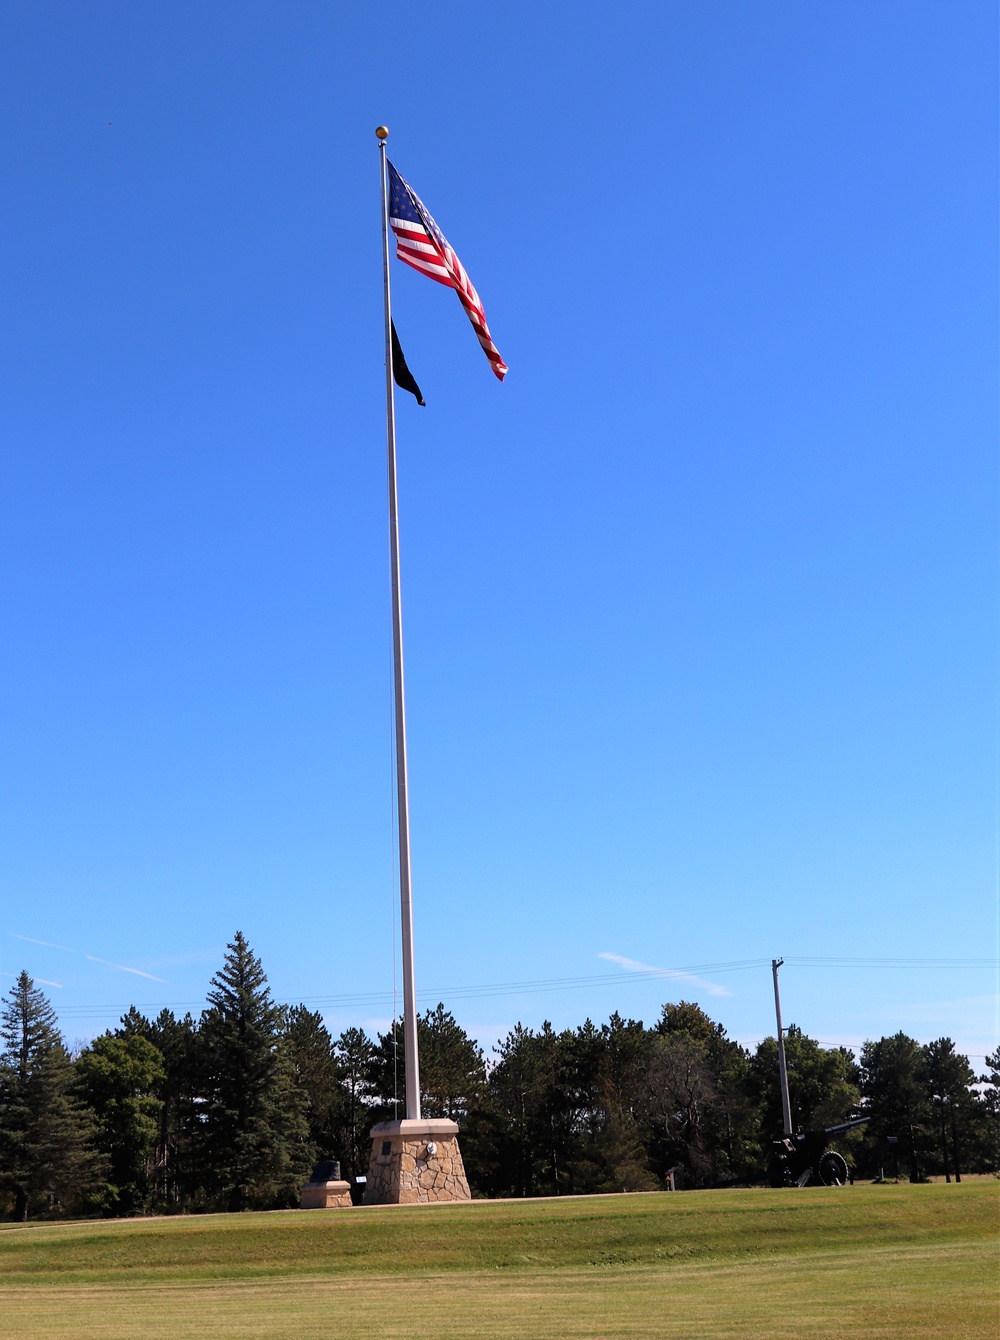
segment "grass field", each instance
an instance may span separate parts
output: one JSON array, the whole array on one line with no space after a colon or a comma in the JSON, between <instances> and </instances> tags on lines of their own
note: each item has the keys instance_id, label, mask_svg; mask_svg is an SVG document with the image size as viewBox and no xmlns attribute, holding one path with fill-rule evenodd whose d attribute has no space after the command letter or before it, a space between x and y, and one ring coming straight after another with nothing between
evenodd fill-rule
<instances>
[{"instance_id":1,"label":"grass field","mask_svg":"<svg viewBox=\"0 0 1000 1340\"><path fill-rule=\"evenodd\" d=\"M17 1226L0 1230L0 1334L21 1340L73 1337L227 1338L385 1337L389 1340L528 1337L836 1337L997 1337L1000 1320L1000 1183L990 1180L948 1185L728 1191L417 1207Z\"/></svg>"}]
</instances>

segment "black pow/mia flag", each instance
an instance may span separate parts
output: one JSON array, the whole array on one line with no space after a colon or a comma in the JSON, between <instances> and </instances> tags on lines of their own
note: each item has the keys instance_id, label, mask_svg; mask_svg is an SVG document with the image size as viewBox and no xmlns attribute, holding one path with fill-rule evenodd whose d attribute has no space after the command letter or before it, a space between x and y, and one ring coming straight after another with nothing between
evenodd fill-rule
<instances>
[{"instance_id":1,"label":"black pow/mia flag","mask_svg":"<svg viewBox=\"0 0 1000 1340\"><path fill-rule=\"evenodd\" d=\"M392 367L394 381L400 388L412 393L421 407L426 405L419 387L415 379L409 369L402 351L394 323L392 321L391 328Z\"/></svg>"}]
</instances>

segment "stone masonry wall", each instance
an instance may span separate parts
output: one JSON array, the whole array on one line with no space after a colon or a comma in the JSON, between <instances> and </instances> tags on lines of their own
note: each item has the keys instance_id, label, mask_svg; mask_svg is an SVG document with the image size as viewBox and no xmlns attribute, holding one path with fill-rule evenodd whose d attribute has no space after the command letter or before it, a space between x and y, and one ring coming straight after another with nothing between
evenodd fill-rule
<instances>
[{"instance_id":1,"label":"stone masonry wall","mask_svg":"<svg viewBox=\"0 0 1000 1340\"><path fill-rule=\"evenodd\" d=\"M350 1184L345 1181L331 1181L326 1183L307 1183L301 1188L300 1199L300 1208L305 1209L319 1208L323 1209L334 1208L347 1208L351 1206Z\"/></svg>"},{"instance_id":2,"label":"stone masonry wall","mask_svg":"<svg viewBox=\"0 0 1000 1340\"><path fill-rule=\"evenodd\" d=\"M364 1199L365 1204L407 1204L467 1200L471 1197L457 1138L453 1135L419 1136L377 1133L373 1137L373 1147ZM433 1155L428 1152L428 1144L436 1146Z\"/></svg>"}]
</instances>

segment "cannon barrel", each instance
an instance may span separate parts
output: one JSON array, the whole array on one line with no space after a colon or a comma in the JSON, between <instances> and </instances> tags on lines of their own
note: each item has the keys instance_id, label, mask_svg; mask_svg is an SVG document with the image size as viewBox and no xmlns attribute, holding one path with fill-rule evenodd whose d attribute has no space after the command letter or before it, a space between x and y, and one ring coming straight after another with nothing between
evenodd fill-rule
<instances>
[{"instance_id":1,"label":"cannon barrel","mask_svg":"<svg viewBox=\"0 0 1000 1340\"><path fill-rule=\"evenodd\" d=\"M823 1134L826 1136L831 1136L843 1133L860 1125L865 1123L870 1119L869 1116L865 1115L831 1127L824 1129Z\"/></svg>"}]
</instances>

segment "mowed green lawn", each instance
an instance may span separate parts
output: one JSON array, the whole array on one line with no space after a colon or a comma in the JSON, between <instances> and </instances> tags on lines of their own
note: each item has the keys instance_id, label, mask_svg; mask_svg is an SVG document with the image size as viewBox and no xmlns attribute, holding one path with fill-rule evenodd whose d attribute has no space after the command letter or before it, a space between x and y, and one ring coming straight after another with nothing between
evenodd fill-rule
<instances>
[{"instance_id":1,"label":"mowed green lawn","mask_svg":"<svg viewBox=\"0 0 1000 1340\"><path fill-rule=\"evenodd\" d=\"M454 1338L835 1336L996 1338L1000 1312L1000 1182L979 1180L956 1185L724 1191L438 1206L17 1226L0 1230L0 1335L35 1340L51 1337L277 1338L318 1337Z\"/></svg>"}]
</instances>

